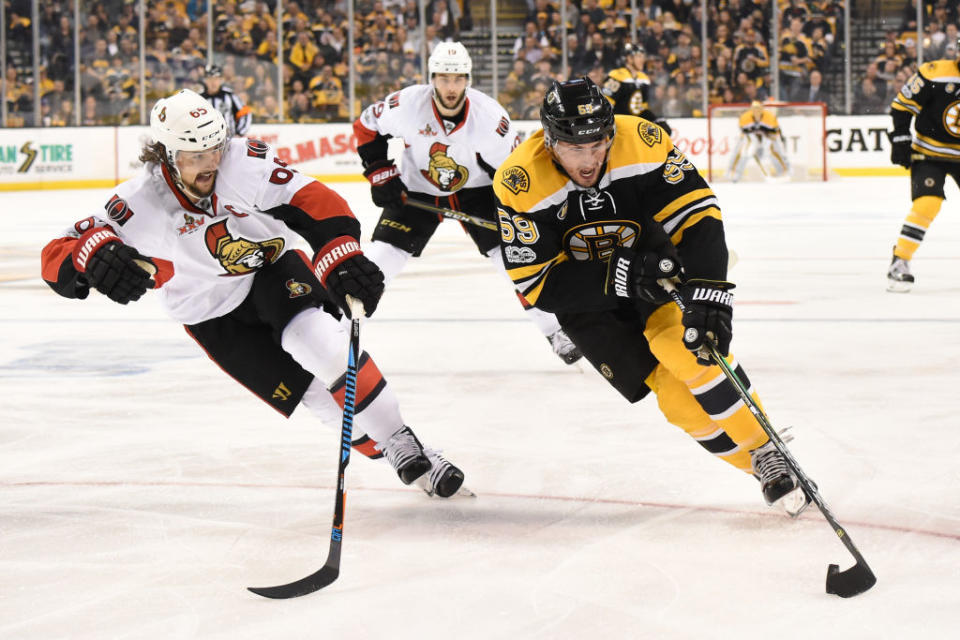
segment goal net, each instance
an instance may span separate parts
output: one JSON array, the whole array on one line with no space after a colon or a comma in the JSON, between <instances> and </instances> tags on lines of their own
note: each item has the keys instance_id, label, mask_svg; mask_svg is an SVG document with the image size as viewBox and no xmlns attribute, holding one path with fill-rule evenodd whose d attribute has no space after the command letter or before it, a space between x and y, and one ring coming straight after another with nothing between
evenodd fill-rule
<instances>
[{"instance_id":1,"label":"goal net","mask_svg":"<svg viewBox=\"0 0 960 640\"><path fill-rule=\"evenodd\" d=\"M826 151L826 105L822 103L772 102L764 102L764 109L772 111L777 119L784 137L783 147L790 165L788 179L792 181L827 181ZM728 181L732 179L731 164L740 136L739 120L742 114L750 109L750 103L727 103L709 105L707 120L708 154L708 181ZM761 181L773 175L773 163L769 152L757 158L755 145L749 149L750 156L740 181Z\"/></svg>"}]
</instances>

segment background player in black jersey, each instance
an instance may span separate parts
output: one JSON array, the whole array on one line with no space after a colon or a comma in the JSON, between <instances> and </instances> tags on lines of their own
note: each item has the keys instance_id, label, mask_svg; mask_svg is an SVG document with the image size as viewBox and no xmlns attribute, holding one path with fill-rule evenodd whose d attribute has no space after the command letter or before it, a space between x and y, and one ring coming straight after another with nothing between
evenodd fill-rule
<instances>
[{"instance_id":1,"label":"background player in black jersey","mask_svg":"<svg viewBox=\"0 0 960 640\"><path fill-rule=\"evenodd\" d=\"M533 305L555 313L565 331L595 368L630 402L637 402L653 391L665 417L722 460L758 478L767 504L780 503L794 516L808 503L793 474L720 367L705 352L705 335L710 337L749 389L744 370L729 353L732 334L732 283L726 281L728 254L717 197L694 167L659 126L632 116L617 116L597 86L587 78L553 83L540 107L543 128L518 146L499 168L493 181L500 215L501 245L511 279ZM685 302L683 313L662 285L665 279L675 281Z\"/></svg>"},{"instance_id":2,"label":"background player in black jersey","mask_svg":"<svg viewBox=\"0 0 960 640\"><path fill-rule=\"evenodd\" d=\"M232 89L224 84L223 72L221 67L217 65L207 65L203 71L203 81L204 89L200 94L209 102L225 117L229 136L245 136L252 121L252 112L232 90Z\"/></svg>"},{"instance_id":3,"label":"background player in black jersey","mask_svg":"<svg viewBox=\"0 0 960 640\"><path fill-rule=\"evenodd\" d=\"M622 114L638 116L656 123L671 136L672 130L664 118L658 118L649 106L651 83L645 72L646 54L645 48L640 44L627 43L624 48L623 65L610 71L604 83L602 90L605 96L612 102L615 114Z\"/></svg>"},{"instance_id":4,"label":"background player in black jersey","mask_svg":"<svg viewBox=\"0 0 960 640\"><path fill-rule=\"evenodd\" d=\"M916 281L908 264L924 239L927 231L938 213L945 198L944 183L948 175L960 186L960 122L956 114L960 84L960 67L955 59L934 61L923 64L913 76L903 85L891 104L893 131L888 133L891 144L891 162L910 169L912 206L903 223L893 251L893 256L887 275L889 292L909 292ZM911 135L911 121L915 131Z\"/></svg>"}]
</instances>

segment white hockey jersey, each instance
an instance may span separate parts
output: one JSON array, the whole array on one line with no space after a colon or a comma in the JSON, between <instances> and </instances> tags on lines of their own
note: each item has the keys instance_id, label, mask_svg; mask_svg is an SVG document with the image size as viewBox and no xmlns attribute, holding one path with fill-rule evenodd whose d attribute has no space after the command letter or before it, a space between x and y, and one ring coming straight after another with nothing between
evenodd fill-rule
<instances>
[{"instance_id":1,"label":"white hockey jersey","mask_svg":"<svg viewBox=\"0 0 960 640\"><path fill-rule=\"evenodd\" d=\"M345 201L328 187L283 165L269 146L257 140L231 139L224 154L208 208L197 208L175 187L167 168L149 163L139 176L119 185L105 207L106 212L80 220L59 239L47 245L43 257L43 276L57 290L56 280L65 280L62 267L81 234L93 227L109 226L122 240L150 258L159 269L154 277L164 308L171 317L184 324L193 324L226 314L238 306L249 293L254 275L261 266L274 262L304 240L302 229L323 228L322 222L345 216L346 220L329 225L333 230L326 239L319 233L308 240L315 245L350 230L359 233L359 225ZM296 232L282 218L288 222L295 219Z\"/></svg>"},{"instance_id":2,"label":"white hockey jersey","mask_svg":"<svg viewBox=\"0 0 960 640\"><path fill-rule=\"evenodd\" d=\"M446 196L463 188L485 187L492 185L492 174L521 141L512 126L509 117L501 105L487 95L471 88L467 88L463 119L456 125L442 119L434 106L432 85L424 84L406 87L367 107L353 126L360 146L371 141L377 136L403 138L404 148L399 164L402 180L408 190L435 196Z\"/></svg>"}]
</instances>

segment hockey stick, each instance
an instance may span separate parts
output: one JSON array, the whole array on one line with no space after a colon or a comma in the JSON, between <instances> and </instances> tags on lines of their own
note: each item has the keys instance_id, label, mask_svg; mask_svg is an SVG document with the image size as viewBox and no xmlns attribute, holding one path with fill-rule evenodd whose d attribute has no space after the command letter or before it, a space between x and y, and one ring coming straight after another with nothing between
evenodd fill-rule
<instances>
[{"instance_id":1,"label":"hockey stick","mask_svg":"<svg viewBox=\"0 0 960 640\"><path fill-rule=\"evenodd\" d=\"M262 588L252 587L247 589L260 596L276 599L287 599L307 595L325 587L334 582L339 576L345 502L345 470L350 460L353 421L355 408L360 319L364 312L362 302L348 295L347 300L351 314L351 330L349 346L342 421L340 454L338 464L338 483L329 551L325 564L316 572L299 580L283 585Z\"/></svg>"},{"instance_id":2,"label":"hockey stick","mask_svg":"<svg viewBox=\"0 0 960 640\"><path fill-rule=\"evenodd\" d=\"M411 206L435 213L461 222L471 224L495 231L499 229L496 223L474 216L447 208L436 206L416 199L408 198L405 199L405 203Z\"/></svg>"},{"instance_id":3,"label":"hockey stick","mask_svg":"<svg viewBox=\"0 0 960 640\"><path fill-rule=\"evenodd\" d=\"M813 483L801 468L765 414L750 395L746 387L731 367L718 351L713 340L707 336L704 343L711 357L734 387L741 399L749 409L761 427L784 458L787 465L796 476L803 491L816 505L841 541L856 561L855 565L843 571L835 564L829 564L826 580L826 592L845 598L851 597L869 590L876 582L876 577L846 531L838 522L820 495L817 485ZM660 280L661 285L666 289L682 311L685 305L673 282L665 280Z\"/></svg>"}]
</instances>

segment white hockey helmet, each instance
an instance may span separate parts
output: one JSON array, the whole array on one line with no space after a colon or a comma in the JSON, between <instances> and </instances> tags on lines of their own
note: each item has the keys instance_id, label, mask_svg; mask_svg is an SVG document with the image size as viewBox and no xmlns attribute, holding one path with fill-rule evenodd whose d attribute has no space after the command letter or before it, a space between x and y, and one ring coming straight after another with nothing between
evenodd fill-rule
<instances>
[{"instance_id":1,"label":"white hockey helmet","mask_svg":"<svg viewBox=\"0 0 960 640\"><path fill-rule=\"evenodd\" d=\"M464 45L459 42L440 42L434 49L428 60L428 72L431 78L435 74L439 73L450 74L466 74L469 87L472 76L472 61L468 52Z\"/></svg>"},{"instance_id":2,"label":"white hockey helmet","mask_svg":"<svg viewBox=\"0 0 960 640\"><path fill-rule=\"evenodd\" d=\"M168 163L175 168L176 153L181 152L202 152L225 146L228 139L226 124L222 114L204 98L192 90L183 89L172 95L158 100L152 109L150 119L151 134L155 142L161 142L165 146Z\"/></svg>"}]
</instances>

